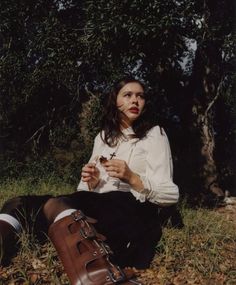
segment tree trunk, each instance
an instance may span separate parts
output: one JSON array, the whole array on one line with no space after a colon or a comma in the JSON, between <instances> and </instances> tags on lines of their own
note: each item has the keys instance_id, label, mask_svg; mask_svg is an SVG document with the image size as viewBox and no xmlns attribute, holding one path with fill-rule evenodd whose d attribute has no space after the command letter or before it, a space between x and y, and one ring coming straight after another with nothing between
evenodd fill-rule
<instances>
[{"instance_id":1,"label":"tree trunk","mask_svg":"<svg viewBox=\"0 0 236 285\"><path fill-rule=\"evenodd\" d=\"M213 122L213 112L211 111L206 118L202 113L197 114L198 129L200 134L200 152L201 156L200 175L203 185L204 189L212 192L218 196L224 196L224 193L218 184L218 173L214 157L215 140L213 126L212 128Z\"/></svg>"},{"instance_id":2,"label":"tree trunk","mask_svg":"<svg viewBox=\"0 0 236 285\"><path fill-rule=\"evenodd\" d=\"M199 135L199 150L201 158L200 159L199 173L203 184L204 190L213 192L218 197L224 196L224 192L220 187L218 183L218 173L215 160L214 159L215 139L214 128L214 104L219 95L219 88L215 87L220 84L219 76L219 70L215 64L216 60L215 55L219 53L215 48L213 43L206 44L198 49L196 53L195 64L195 81L194 102L192 110L195 122L194 124Z\"/></svg>"}]
</instances>

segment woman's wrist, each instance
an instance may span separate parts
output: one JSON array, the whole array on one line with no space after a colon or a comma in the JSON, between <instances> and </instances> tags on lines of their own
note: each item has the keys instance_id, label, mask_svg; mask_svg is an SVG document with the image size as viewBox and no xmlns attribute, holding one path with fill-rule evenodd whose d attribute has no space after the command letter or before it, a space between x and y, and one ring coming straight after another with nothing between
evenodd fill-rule
<instances>
[{"instance_id":1,"label":"woman's wrist","mask_svg":"<svg viewBox=\"0 0 236 285\"><path fill-rule=\"evenodd\" d=\"M139 175L133 172L132 173L130 177L129 182L129 183L132 188L138 192L142 192L144 188L143 182L142 181Z\"/></svg>"}]
</instances>

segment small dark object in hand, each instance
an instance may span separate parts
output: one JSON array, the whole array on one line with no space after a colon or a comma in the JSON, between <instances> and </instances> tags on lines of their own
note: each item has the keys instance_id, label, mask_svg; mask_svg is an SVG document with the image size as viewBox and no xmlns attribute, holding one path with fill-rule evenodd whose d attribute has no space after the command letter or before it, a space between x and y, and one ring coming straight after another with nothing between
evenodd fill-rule
<instances>
[{"instance_id":1,"label":"small dark object in hand","mask_svg":"<svg viewBox=\"0 0 236 285\"><path fill-rule=\"evenodd\" d=\"M99 158L100 163L103 164L107 162L108 161L106 157L102 156Z\"/></svg>"}]
</instances>

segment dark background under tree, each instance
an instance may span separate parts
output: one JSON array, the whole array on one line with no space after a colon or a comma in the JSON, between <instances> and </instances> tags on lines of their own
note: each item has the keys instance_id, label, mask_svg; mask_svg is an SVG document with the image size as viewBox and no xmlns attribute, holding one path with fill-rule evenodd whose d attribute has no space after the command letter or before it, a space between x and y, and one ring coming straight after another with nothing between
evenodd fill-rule
<instances>
[{"instance_id":1,"label":"dark background under tree","mask_svg":"<svg viewBox=\"0 0 236 285\"><path fill-rule=\"evenodd\" d=\"M236 120L235 76L234 19L235 6L232 0L212 1L208 0L150 1L139 0L127 1L104 0L100 1L47 0L27 1L1 0L0 5L0 179L12 177L32 176L37 180L38 178L55 175L70 183L77 184L81 167L88 159L92 146L93 139L98 131L102 110L102 103L111 83L122 76L130 73L149 84L153 99L153 106L156 122L164 127L167 132L172 148L175 171L175 181L180 186L181 192L187 194L195 201L200 201L202 197L212 199L228 190L235 194L235 174L236 150L235 146Z\"/></svg>"}]
</instances>

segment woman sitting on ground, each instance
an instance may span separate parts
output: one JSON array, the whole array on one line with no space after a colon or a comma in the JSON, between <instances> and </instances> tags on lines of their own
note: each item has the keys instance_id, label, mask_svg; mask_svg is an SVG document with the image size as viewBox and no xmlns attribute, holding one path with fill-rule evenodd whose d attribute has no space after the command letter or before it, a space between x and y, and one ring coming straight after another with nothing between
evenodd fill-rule
<instances>
[{"instance_id":1,"label":"woman sitting on ground","mask_svg":"<svg viewBox=\"0 0 236 285\"><path fill-rule=\"evenodd\" d=\"M32 225L31 212L37 213L33 231L39 236L43 231L48 234L56 249L72 284L88 285L111 284L141 284L134 277L132 271L119 269L124 267L148 268L155 253L155 248L161 236L161 229L159 211L162 207L176 204L179 196L178 187L172 182L172 161L170 149L167 137L163 129L150 123L148 104L148 98L143 84L138 80L131 78L125 78L116 83L107 101L106 113L103 120L102 131L95 137L93 152L88 164L82 168L81 181L78 186L77 192L56 197L48 196L23 196L11 199L4 204L0 216L0 232L6 257L12 236L28 223ZM24 219L20 213L25 213Z\"/></svg>"}]
</instances>

